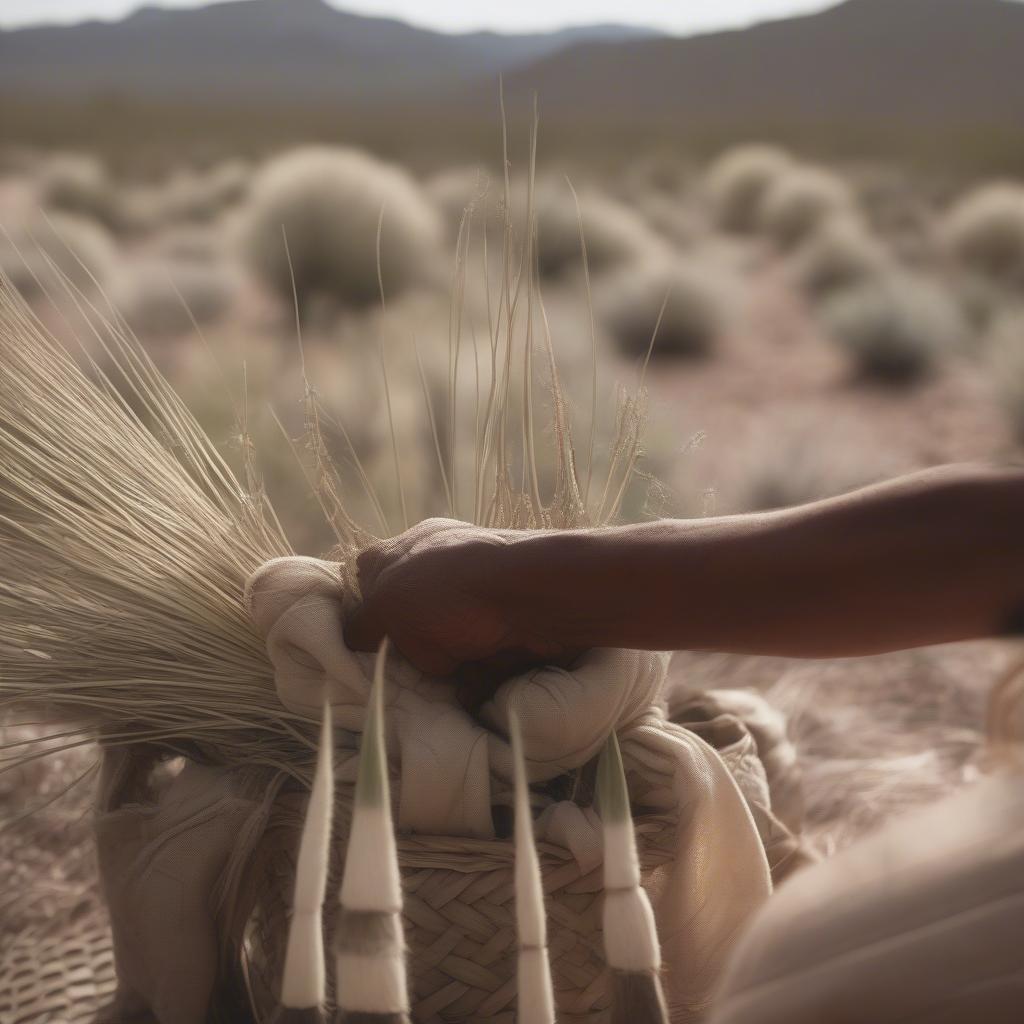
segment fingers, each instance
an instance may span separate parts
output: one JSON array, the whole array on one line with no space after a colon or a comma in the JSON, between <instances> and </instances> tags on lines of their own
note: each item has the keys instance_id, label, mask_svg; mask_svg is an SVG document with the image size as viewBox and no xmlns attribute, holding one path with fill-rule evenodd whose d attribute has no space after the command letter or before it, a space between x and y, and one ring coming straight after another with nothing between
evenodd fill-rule
<instances>
[{"instance_id":1,"label":"fingers","mask_svg":"<svg viewBox=\"0 0 1024 1024\"><path fill-rule=\"evenodd\" d=\"M369 595L381 573L394 561L393 546L392 542L385 541L371 545L358 554L356 560L357 572L360 588L364 599Z\"/></svg>"},{"instance_id":2,"label":"fingers","mask_svg":"<svg viewBox=\"0 0 1024 1024\"><path fill-rule=\"evenodd\" d=\"M395 635L393 625L382 611L382 601L371 598L354 609L343 625L343 634L346 645L353 651L372 652L377 650L387 634L398 652L415 667L427 675L441 678L450 676L456 668L456 663L449 654L439 647L402 634L402 629Z\"/></svg>"},{"instance_id":3,"label":"fingers","mask_svg":"<svg viewBox=\"0 0 1024 1024\"><path fill-rule=\"evenodd\" d=\"M379 611L379 603L371 600L362 603L349 614L343 625L343 634L346 645L354 651L372 652L377 650L387 631L385 622Z\"/></svg>"}]
</instances>

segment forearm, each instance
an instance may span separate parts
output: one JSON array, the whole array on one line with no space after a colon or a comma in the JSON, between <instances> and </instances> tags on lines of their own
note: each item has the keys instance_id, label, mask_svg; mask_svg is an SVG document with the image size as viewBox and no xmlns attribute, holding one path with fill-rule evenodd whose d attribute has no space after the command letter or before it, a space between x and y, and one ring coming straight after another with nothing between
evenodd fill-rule
<instances>
[{"instance_id":1,"label":"forearm","mask_svg":"<svg viewBox=\"0 0 1024 1024\"><path fill-rule=\"evenodd\" d=\"M909 477L839 498L777 513L688 521L667 521L639 526L585 532L572 537L540 534L515 556L548 583L534 592L542 616L555 620L576 646L622 646L653 649L695 649L815 657L851 656L1006 633L1024 626L1024 476L1020 470L991 470L956 467Z\"/></svg>"}]
</instances>

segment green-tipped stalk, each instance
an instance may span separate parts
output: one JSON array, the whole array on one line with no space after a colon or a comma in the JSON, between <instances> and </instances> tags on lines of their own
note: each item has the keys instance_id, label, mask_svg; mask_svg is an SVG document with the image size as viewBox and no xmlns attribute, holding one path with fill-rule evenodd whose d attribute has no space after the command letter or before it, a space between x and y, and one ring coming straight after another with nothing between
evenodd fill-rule
<instances>
[{"instance_id":1,"label":"green-tipped stalk","mask_svg":"<svg viewBox=\"0 0 1024 1024\"><path fill-rule=\"evenodd\" d=\"M661 961L656 925L651 905L642 884L627 785L617 738L613 731L602 752L597 770L597 795L603 828L605 897L603 911L603 929L606 960L613 977L612 1024L667 1024L668 1015L659 977Z\"/></svg>"},{"instance_id":2,"label":"green-tipped stalk","mask_svg":"<svg viewBox=\"0 0 1024 1024\"><path fill-rule=\"evenodd\" d=\"M296 871L295 892L283 973L279 1024L323 1021L322 1009L325 993L325 964L323 942L322 911L327 882L334 787L333 772L333 734L331 705L325 701L322 719L319 754L301 839Z\"/></svg>"},{"instance_id":3,"label":"green-tipped stalk","mask_svg":"<svg viewBox=\"0 0 1024 1024\"><path fill-rule=\"evenodd\" d=\"M341 908L335 938L338 1019L353 1024L357 1021L407 1022L409 1009L404 939L401 917L402 903L401 883L391 813L384 727L384 669L388 647L385 640L378 655L364 729L354 799L351 827L340 893Z\"/></svg>"},{"instance_id":4,"label":"green-tipped stalk","mask_svg":"<svg viewBox=\"0 0 1024 1024\"><path fill-rule=\"evenodd\" d=\"M553 989L548 956L544 901L540 867L534 841L528 783L518 720L513 712L510 719L515 785L515 896L518 939L518 1024L553 1024L555 1019Z\"/></svg>"}]
</instances>

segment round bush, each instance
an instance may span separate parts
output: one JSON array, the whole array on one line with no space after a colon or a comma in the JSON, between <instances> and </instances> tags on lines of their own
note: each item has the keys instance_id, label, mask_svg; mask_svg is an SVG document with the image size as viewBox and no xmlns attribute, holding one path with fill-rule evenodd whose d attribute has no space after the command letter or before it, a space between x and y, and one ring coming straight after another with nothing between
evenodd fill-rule
<instances>
[{"instance_id":1,"label":"round bush","mask_svg":"<svg viewBox=\"0 0 1024 1024\"><path fill-rule=\"evenodd\" d=\"M763 200L761 221L763 229L779 248L788 251L808 239L816 229L834 214L851 210L854 205L852 193L844 181L830 172L815 167L796 167L778 176L769 188Z\"/></svg>"},{"instance_id":2,"label":"round bush","mask_svg":"<svg viewBox=\"0 0 1024 1024\"><path fill-rule=\"evenodd\" d=\"M599 309L603 323L621 352L632 357L645 355L648 350L662 304L668 298L651 357L699 357L708 355L727 326L729 307L727 289L723 281L688 264L659 262L648 262L626 269L610 281L600 296Z\"/></svg>"},{"instance_id":3,"label":"round bush","mask_svg":"<svg viewBox=\"0 0 1024 1024\"><path fill-rule=\"evenodd\" d=\"M224 267L208 263L150 260L133 266L122 282L117 295L117 304L129 325L142 338L163 338L192 333L196 324L202 326L220 320L227 312L237 291L235 277Z\"/></svg>"},{"instance_id":4,"label":"round bush","mask_svg":"<svg viewBox=\"0 0 1024 1024\"><path fill-rule=\"evenodd\" d=\"M173 176L158 193L161 220L169 223L184 222L196 222L203 223L212 221L225 209L240 202L245 197L252 171L243 161L232 160L223 162L206 172L182 171Z\"/></svg>"},{"instance_id":5,"label":"round bush","mask_svg":"<svg viewBox=\"0 0 1024 1024\"><path fill-rule=\"evenodd\" d=\"M1024 186L1011 183L998 183L985 186L969 194L952 208L943 224L943 232L950 250L965 267L1000 284L1024 289Z\"/></svg>"},{"instance_id":6,"label":"round bush","mask_svg":"<svg viewBox=\"0 0 1024 1024\"><path fill-rule=\"evenodd\" d=\"M437 206L453 238L466 211L472 208L474 221L483 218L490 219L496 211L497 195L503 190L503 184L494 181L482 168L467 166L446 169L428 179L424 186L425 195Z\"/></svg>"},{"instance_id":7,"label":"round bush","mask_svg":"<svg viewBox=\"0 0 1024 1024\"><path fill-rule=\"evenodd\" d=\"M594 192L586 192L579 195L579 210L581 214L589 268L595 274L659 251L661 243L639 217L628 208L610 197ZM583 267L577 206L569 187L564 183L544 181L537 183L534 199L537 228L537 259L541 278L556 278ZM526 197L523 188L520 214L525 215Z\"/></svg>"},{"instance_id":8,"label":"round bush","mask_svg":"<svg viewBox=\"0 0 1024 1024\"><path fill-rule=\"evenodd\" d=\"M942 356L959 345L966 334L966 327L958 306L937 283L905 272L891 277L875 279L842 291L824 305L822 313L824 325L832 337L846 350L860 377L871 382L895 386L911 384L928 375Z\"/></svg>"},{"instance_id":9,"label":"round bush","mask_svg":"<svg viewBox=\"0 0 1024 1024\"><path fill-rule=\"evenodd\" d=\"M7 234L0 233L0 268L26 298L33 299L46 292L56 301L69 300L62 276L74 287L86 292L93 290L94 282L103 288L110 281L117 263L116 249L108 232L92 220L70 214L54 212L45 216L37 214L8 228Z\"/></svg>"},{"instance_id":10,"label":"round bush","mask_svg":"<svg viewBox=\"0 0 1024 1024\"><path fill-rule=\"evenodd\" d=\"M740 233L753 233L760 223L762 202L768 190L782 174L792 166L792 159L783 151L775 147L755 144L736 147L725 152L708 168L705 183L716 223L723 230Z\"/></svg>"},{"instance_id":11,"label":"round bush","mask_svg":"<svg viewBox=\"0 0 1024 1024\"><path fill-rule=\"evenodd\" d=\"M376 247L378 220L384 209L381 259L385 296L393 296L412 286L435 279L440 258L441 229L438 216L413 180L403 171L353 149L309 148L290 152L271 161L256 176L241 227L242 253L255 273L287 303L292 299L292 271L301 311L306 311L319 296L358 308L379 301Z\"/></svg>"},{"instance_id":12,"label":"round bush","mask_svg":"<svg viewBox=\"0 0 1024 1024\"><path fill-rule=\"evenodd\" d=\"M119 214L115 190L102 163L93 157L79 154L60 154L49 159L44 165L40 174L41 201L45 206L91 218L115 230L119 225Z\"/></svg>"},{"instance_id":13,"label":"round bush","mask_svg":"<svg viewBox=\"0 0 1024 1024\"><path fill-rule=\"evenodd\" d=\"M848 287L892 271L891 262L885 249L870 233L866 226L857 218L846 216L837 216L829 219L801 248L794 259L794 276L800 288L812 298L821 299L841 288Z\"/></svg>"}]
</instances>

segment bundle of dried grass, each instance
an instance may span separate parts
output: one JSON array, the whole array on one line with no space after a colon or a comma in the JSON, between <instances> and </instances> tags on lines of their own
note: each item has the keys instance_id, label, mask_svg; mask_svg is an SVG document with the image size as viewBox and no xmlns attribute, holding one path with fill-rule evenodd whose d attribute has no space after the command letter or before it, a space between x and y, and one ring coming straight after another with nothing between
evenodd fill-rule
<instances>
[{"instance_id":1,"label":"bundle of dried grass","mask_svg":"<svg viewBox=\"0 0 1024 1024\"><path fill-rule=\"evenodd\" d=\"M8 569L0 588L0 696L39 716L79 723L55 738L52 750L93 741L99 733L108 742L156 742L226 764L265 763L289 771L310 761L308 736L279 708L266 655L247 618L241 597L244 580L263 560L290 551L252 474L248 489L239 483L193 418L120 322L71 292L117 376L104 376L95 362L85 355L86 372L35 317L5 279L0 282L0 350L4 367L0 385L0 537ZM132 411L125 392L144 413Z\"/></svg>"}]
</instances>

